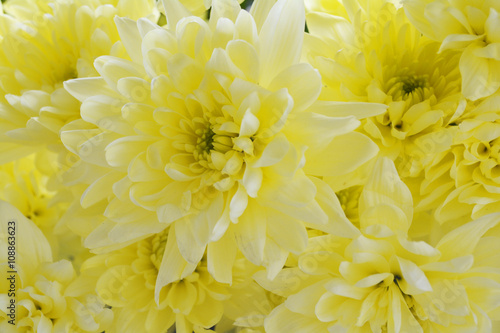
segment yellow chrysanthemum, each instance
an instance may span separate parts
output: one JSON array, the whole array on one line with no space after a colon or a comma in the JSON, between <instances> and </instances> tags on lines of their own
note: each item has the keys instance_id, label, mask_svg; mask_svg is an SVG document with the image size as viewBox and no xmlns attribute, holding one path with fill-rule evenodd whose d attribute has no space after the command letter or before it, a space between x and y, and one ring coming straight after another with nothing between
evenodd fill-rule
<instances>
[{"instance_id":1,"label":"yellow chrysanthemum","mask_svg":"<svg viewBox=\"0 0 500 333\"><path fill-rule=\"evenodd\" d=\"M25 216L37 225L49 241L55 258L60 259L69 259L78 267L86 251L82 246L80 239L73 235L63 226L57 225L68 207L67 201L59 198L65 194L61 191L57 192L49 190L49 177L38 170L45 168L32 155L19 160L0 166L0 199L10 203L18 209Z\"/></svg>"},{"instance_id":2,"label":"yellow chrysanthemum","mask_svg":"<svg viewBox=\"0 0 500 333\"><path fill-rule=\"evenodd\" d=\"M22 214L35 223L46 234L51 232L55 224L64 210L60 205L49 207L49 204L55 193L47 188L48 178L36 169L32 169L35 162L33 155L25 158L0 166L0 199L8 202L20 210Z\"/></svg>"},{"instance_id":3,"label":"yellow chrysanthemum","mask_svg":"<svg viewBox=\"0 0 500 333\"><path fill-rule=\"evenodd\" d=\"M65 80L77 77L97 76L92 63L97 56L107 54L121 54L123 47L118 42L119 36L113 20L115 15L129 16L137 19L139 14L148 14L154 19L154 0L137 1L132 5L132 1L124 0L108 2L99 0L85 1L76 0L62 1L14 0L7 3L5 7L6 12L14 16L15 20L8 15L0 15L2 26L8 27L6 32L2 34L0 58L0 85L5 93L0 96L0 132L2 143L8 146L1 149L0 162L5 162L18 157L27 151L34 152L46 148L61 155L61 167L71 165L64 148L60 141L59 131L67 123L80 118L79 111L80 103L65 91L62 84Z\"/></svg>"},{"instance_id":4,"label":"yellow chrysanthemum","mask_svg":"<svg viewBox=\"0 0 500 333\"><path fill-rule=\"evenodd\" d=\"M177 0L167 0L165 4L168 22L168 28L162 28L142 19L135 21L117 18L116 23L131 60L107 56L96 59L95 66L102 77L67 81L65 87L82 102L81 117L91 124L69 124L62 134L64 145L90 165L107 167L109 172L94 180L80 201L85 208L107 200L106 220L87 237L86 246L102 252L108 246L122 246L161 231L170 223L175 230L177 246L185 259L195 266L208 248L208 268L220 282L231 282L231 265L237 246L252 263L268 267L271 277L281 269L289 252L299 253L306 247L307 235L303 221L315 227L348 235L354 228L344 220L333 218L341 206L329 199L335 194L321 180L313 176L344 175L371 159L377 152L377 147L364 135L352 131L360 124L354 117L322 115L311 111L321 88L320 76L310 65L299 62L303 33L304 10L300 0L280 0L267 13L262 2L257 2L256 18L240 8L237 1L214 1L209 23L188 13ZM373 113L384 112L384 105L339 103L326 110L353 110L363 107ZM170 270L168 281L178 280L181 271ZM259 33L256 21L263 22Z\"/></svg>"},{"instance_id":5,"label":"yellow chrysanthemum","mask_svg":"<svg viewBox=\"0 0 500 333\"><path fill-rule=\"evenodd\" d=\"M3 277L0 283L0 331L7 333L32 332L37 333L76 332L102 332L112 323L113 315L109 309L104 308L104 304L92 291L85 288L75 287L75 272L70 262L66 260L52 262L52 256L49 243L40 230L14 207L4 201L0 201L0 269Z\"/></svg>"},{"instance_id":6,"label":"yellow chrysanthemum","mask_svg":"<svg viewBox=\"0 0 500 333\"><path fill-rule=\"evenodd\" d=\"M232 285L217 283L208 272L207 263L204 259L197 265L189 264L183 259L175 245L175 230L168 228L163 232L117 251L96 256L86 261L82 267L81 284L96 279L96 290L103 301L113 308L115 315L114 332L163 332L173 325L178 333L200 332L218 324L223 314L234 321L246 315L252 315L263 306L271 310L265 291L252 281L251 276L256 268L243 258L238 259L234 267L234 276ZM183 271L180 279L169 283L162 287L160 282L162 273L177 265L183 265ZM162 261L165 252L174 251L176 257ZM161 289L155 298L155 289L159 284ZM259 313L259 323L263 321L263 313ZM244 322L245 318L239 320Z\"/></svg>"},{"instance_id":7,"label":"yellow chrysanthemum","mask_svg":"<svg viewBox=\"0 0 500 333\"><path fill-rule=\"evenodd\" d=\"M462 92L467 99L475 100L492 95L500 86L500 3L495 0L467 0L463 1L443 0L407 0L403 2L406 13L413 24L426 36L441 43L440 52L447 50L456 50L461 53L460 64L460 72L462 76Z\"/></svg>"},{"instance_id":8,"label":"yellow chrysanthemum","mask_svg":"<svg viewBox=\"0 0 500 333\"><path fill-rule=\"evenodd\" d=\"M423 198L422 208L434 208L436 217L439 222L449 224L448 228L453 228L471 217L475 218L500 211L500 143L498 137L500 125L500 95L496 94L484 99L469 103L463 115L456 121L456 125L448 128L448 136L453 137L453 144L450 149L436 155L432 164L426 169L424 182L421 187Z\"/></svg>"},{"instance_id":9,"label":"yellow chrysanthemum","mask_svg":"<svg viewBox=\"0 0 500 333\"><path fill-rule=\"evenodd\" d=\"M405 16L404 10L387 1L371 1L363 7L353 0L344 2L349 12L348 19L321 12L313 12L307 15L307 22L310 33L306 39L305 56L321 73L324 86L320 97L326 107L330 101L340 100L383 103L389 106L386 113L374 116L365 110L354 113L360 118L368 118L363 123L362 129L378 142L383 153L395 160L398 168L403 176L416 175L421 171L429 154L434 153L426 151L425 142L439 134L443 126L451 122L455 114L461 110L460 79L458 68L458 55L451 51L438 54L439 44L424 37L411 25Z\"/></svg>"},{"instance_id":10,"label":"yellow chrysanthemum","mask_svg":"<svg viewBox=\"0 0 500 333\"><path fill-rule=\"evenodd\" d=\"M49 235L56 257L73 259L77 267L84 256L80 242L66 232L65 225L70 223L72 228L82 234L81 230L100 223L99 216L103 211L82 213L73 198L79 198L85 189L74 185L77 180L81 180L86 175L67 172L69 167L80 162L77 156L67 151L60 141L59 132L66 123L80 119L80 102L67 93L62 84L66 79L98 75L93 66L94 58L104 54L125 54L113 19L116 14L135 18L146 16L153 20L157 18L154 1L147 0L141 1L102 1L98 0L84 1L77 0L63 1L13 0L4 5L8 15L0 15L2 31L0 58L0 89L3 93L0 97L0 164L16 159L36 151L34 162L31 166L50 178L47 185L56 197L52 201L72 203L64 216L49 216L51 226L57 225L58 242L54 235ZM90 168L85 171L96 176L101 172L98 167Z\"/></svg>"},{"instance_id":11,"label":"yellow chrysanthemum","mask_svg":"<svg viewBox=\"0 0 500 333\"><path fill-rule=\"evenodd\" d=\"M500 312L500 279L498 274L500 267L497 256L490 257L488 247L499 242L499 233L500 214L492 214L459 227L446 235L434 246L421 241L417 242L407 238L407 232L412 220L412 202L409 190L399 178L393 163L387 159L381 159L377 164L371 177L361 195L359 212L362 234L352 240L329 235L311 238L307 251L299 257L298 267L282 270L274 281L269 281L262 275L255 275L258 282L267 289L287 297L286 301L275 309L266 319L265 326L268 332L403 332L453 332L457 331L492 332L492 323Z\"/></svg>"}]
</instances>

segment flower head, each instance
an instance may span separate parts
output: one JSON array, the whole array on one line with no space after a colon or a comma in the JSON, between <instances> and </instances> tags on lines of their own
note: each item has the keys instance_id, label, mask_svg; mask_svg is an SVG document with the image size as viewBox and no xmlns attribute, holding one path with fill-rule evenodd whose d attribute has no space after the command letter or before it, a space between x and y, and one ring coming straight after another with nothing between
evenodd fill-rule
<instances>
[{"instance_id":1,"label":"flower head","mask_svg":"<svg viewBox=\"0 0 500 333\"><path fill-rule=\"evenodd\" d=\"M0 19L8 28L2 36L0 57L1 69L1 85L4 92L1 96L0 136L7 146L0 151L2 163L29 153L47 149L62 155L66 158L67 153L60 142L59 131L65 124L80 118L79 111L80 103L65 91L62 85L64 81L72 78L98 75L92 65L95 57L105 54L120 54L123 48L119 42L119 36L113 20L115 15L130 16L136 19L140 13L154 17L154 1L139 1L133 6L129 6L130 1L111 1L115 6L106 1L93 0L89 1L72 0L68 1L9 1L5 9L14 19L7 15L1 15Z\"/></svg>"},{"instance_id":2,"label":"flower head","mask_svg":"<svg viewBox=\"0 0 500 333\"><path fill-rule=\"evenodd\" d=\"M488 243L497 242L500 214L492 214L464 225L448 233L434 246L422 241L414 241L406 235L412 215L411 197L407 188L399 179L391 161L385 159L378 162L361 196L360 213L361 235L353 240L344 239L329 235L314 237L305 253L299 256L298 267L282 271L282 275L292 276L300 282L295 284L296 288L289 288L278 275L277 281L269 282L261 275L256 276L258 282L271 291L280 293L282 287L286 292L287 300L273 311L266 320L265 326L267 331L276 331L286 322L291 332L339 330L350 332L416 332L464 329L469 329L475 332L491 332L491 323L499 306L500 288L498 273L498 262L491 258L485 258L483 252ZM481 295L489 287L495 302L486 301Z\"/></svg>"},{"instance_id":3,"label":"flower head","mask_svg":"<svg viewBox=\"0 0 500 333\"><path fill-rule=\"evenodd\" d=\"M498 206L499 199L498 192L500 177L500 167L499 144L497 134L499 123L498 93L489 97L473 102L469 102L462 116L456 119L455 126L448 127L447 132L449 137L453 137L453 143L450 148L435 156L433 161L426 170L426 179L422 185L423 200L426 201L426 208L434 206L437 220L448 225L450 229L466 222L470 217L476 218L499 211Z\"/></svg>"},{"instance_id":4,"label":"flower head","mask_svg":"<svg viewBox=\"0 0 500 333\"><path fill-rule=\"evenodd\" d=\"M454 50L459 51L461 55L459 67L462 78L462 92L467 99L475 100L486 97L497 91L500 86L500 58L498 52L500 45L500 5L495 1L458 1L442 0L438 1L424 0L409 0L404 2L404 8L411 22L426 36L441 43L439 51Z\"/></svg>"},{"instance_id":5,"label":"flower head","mask_svg":"<svg viewBox=\"0 0 500 333\"><path fill-rule=\"evenodd\" d=\"M221 282L229 282L235 244L252 263L267 266L271 275L275 275L282 267L289 252L299 253L306 247L307 235L303 222L332 230L339 224L352 231L352 226L344 220L329 219L324 209L341 209L322 206L323 197L333 195L321 180L310 176L342 175L354 170L377 154L377 148L366 136L352 132L360 123L353 117L332 117L312 112L309 108L316 100L321 88L320 76L310 65L299 62L304 28L294 22L304 22L303 2L296 0L280 0L262 17L255 18L240 8L237 1L215 1L209 23L189 14L177 1L165 1L168 24L164 29L145 20L116 19L118 29L131 60L108 56L97 58L95 66L101 77L67 81L65 87L82 102L82 118L93 125L71 124L61 134L67 149L77 154L88 164L107 168L108 172L94 181L82 198L82 204L88 208L104 199L109 200L105 214L108 219L88 236L85 245L101 250L143 238L160 231L170 224L175 230L177 246L185 259L195 266L208 248L208 270ZM177 280L179 276L170 275L162 284ZM381 113L385 106L374 104L372 108ZM256 20L265 22L258 32ZM342 107L357 108L347 103ZM96 131L87 129L97 125ZM91 146L92 154L85 153Z\"/></svg>"},{"instance_id":6,"label":"flower head","mask_svg":"<svg viewBox=\"0 0 500 333\"><path fill-rule=\"evenodd\" d=\"M69 261L63 260L52 262L52 255L49 243L40 230L14 207L4 201L0 201L1 220L0 225L0 246L2 250L0 257L2 276L7 277L0 285L0 298L5 307L0 308L0 329L4 332L33 332L46 333L66 331L77 332L102 332L111 324L113 316L110 310L105 308L102 302L88 286L76 286L76 275L73 267ZM14 304L16 310L12 311L7 305ZM7 255L15 257L7 260Z\"/></svg>"},{"instance_id":7,"label":"flower head","mask_svg":"<svg viewBox=\"0 0 500 333\"><path fill-rule=\"evenodd\" d=\"M361 128L379 144L383 154L396 161L398 169L404 177L417 175L427 163L428 156L435 152L428 150L425 144L428 140L433 140L461 109L460 76L458 69L458 55L451 51L438 53L440 44L422 36L418 30L413 27L405 16L404 10L387 1L372 1L369 6L354 4L349 7L349 16L345 18L321 12L313 12L307 15L307 22L310 33L306 39L305 53L309 61L320 71L324 85L320 98L327 106L329 101L342 100L388 104L389 108L384 114L375 115L365 112L356 113L357 117L364 120Z\"/></svg>"},{"instance_id":8,"label":"flower head","mask_svg":"<svg viewBox=\"0 0 500 333\"><path fill-rule=\"evenodd\" d=\"M177 332L190 332L209 328L218 324L223 314L233 320L255 311L255 303L262 306L262 301L267 302L266 294L250 277L256 267L240 257L234 267L235 275L232 286L215 281L208 271L206 257L196 265L192 265L183 260L173 241L175 230L168 227L162 232L115 252L99 255L87 260L82 267L81 281L95 281L98 294L107 305L111 306L116 317L114 325L119 332L136 332L139 326L146 332L159 332L174 326ZM155 302L155 287L164 270L177 268L172 260L162 261L164 254L173 249L177 255L177 260L183 265L181 278L164 286ZM248 304L238 304L237 301L247 301ZM249 295L254 298L250 301Z\"/></svg>"}]
</instances>

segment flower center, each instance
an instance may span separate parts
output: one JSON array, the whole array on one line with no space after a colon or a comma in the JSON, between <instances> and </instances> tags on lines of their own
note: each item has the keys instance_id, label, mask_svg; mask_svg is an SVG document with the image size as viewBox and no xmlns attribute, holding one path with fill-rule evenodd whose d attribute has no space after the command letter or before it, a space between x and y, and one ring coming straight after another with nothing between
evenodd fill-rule
<instances>
[{"instance_id":1,"label":"flower center","mask_svg":"<svg viewBox=\"0 0 500 333\"><path fill-rule=\"evenodd\" d=\"M150 257L151 261L158 271L160 268L165 249L168 236L168 228L163 231L155 235L151 241L151 253Z\"/></svg>"},{"instance_id":2,"label":"flower center","mask_svg":"<svg viewBox=\"0 0 500 333\"><path fill-rule=\"evenodd\" d=\"M402 78L402 85L403 83L402 89L405 95L412 94L415 90L424 88L427 84L427 78L424 76L408 76L410 77Z\"/></svg>"},{"instance_id":3,"label":"flower center","mask_svg":"<svg viewBox=\"0 0 500 333\"><path fill-rule=\"evenodd\" d=\"M415 104L429 98L432 94L431 88L429 87L428 76L426 75L400 75L402 76L397 76L388 81L388 94L392 96L394 101L408 100L412 100L411 104Z\"/></svg>"},{"instance_id":4,"label":"flower center","mask_svg":"<svg viewBox=\"0 0 500 333\"><path fill-rule=\"evenodd\" d=\"M194 153L196 160L207 160L210 151L214 149L213 142L214 137L214 133L209 125L206 129L199 129L195 132L198 137L197 140L197 144Z\"/></svg>"},{"instance_id":5,"label":"flower center","mask_svg":"<svg viewBox=\"0 0 500 333\"><path fill-rule=\"evenodd\" d=\"M354 186L347 188L336 193L342 208L345 212L346 216L351 222L355 223L359 222L358 210L359 198L361 194L363 187L361 186Z\"/></svg>"}]
</instances>

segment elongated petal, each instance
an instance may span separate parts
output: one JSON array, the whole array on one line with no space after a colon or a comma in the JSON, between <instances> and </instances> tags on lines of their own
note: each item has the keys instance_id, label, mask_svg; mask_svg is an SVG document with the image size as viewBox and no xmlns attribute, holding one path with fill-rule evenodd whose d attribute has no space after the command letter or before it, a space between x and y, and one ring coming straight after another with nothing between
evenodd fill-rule
<instances>
[{"instance_id":1,"label":"elongated petal","mask_svg":"<svg viewBox=\"0 0 500 333\"><path fill-rule=\"evenodd\" d=\"M316 150L312 147L306 151L306 156L307 162L304 168L308 174L319 176L339 176L351 172L374 157L378 152L378 146L366 136L357 132L353 132L336 137L323 149Z\"/></svg>"},{"instance_id":2,"label":"elongated petal","mask_svg":"<svg viewBox=\"0 0 500 333\"><path fill-rule=\"evenodd\" d=\"M303 40L305 17L305 12L304 5L302 0L279 0L273 7L270 12L260 31L261 51L260 59L261 59L260 73L261 80L260 84L266 87L276 75L285 69L297 63L300 59Z\"/></svg>"},{"instance_id":3,"label":"elongated petal","mask_svg":"<svg viewBox=\"0 0 500 333\"><path fill-rule=\"evenodd\" d=\"M467 99L475 100L488 96L495 92L500 86L500 76L497 71L499 66L495 66L495 62L489 59L476 56L475 52L481 49L481 44L476 43L468 46L461 56L459 65L462 78L462 92Z\"/></svg>"},{"instance_id":4,"label":"elongated petal","mask_svg":"<svg viewBox=\"0 0 500 333\"><path fill-rule=\"evenodd\" d=\"M115 17L115 23L117 27L120 37L129 55L134 62L141 64L143 59L141 49L136 46L141 44L142 40L137 27L137 22L128 18Z\"/></svg>"},{"instance_id":5,"label":"elongated petal","mask_svg":"<svg viewBox=\"0 0 500 333\"><path fill-rule=\"evenodd\" d=\"M380 204L386 204L395 206L402 210L406 216L408 223L411 223L413 216L413 202L410 190L408 188L400 179L393 162L386 158L382 158L377 161L372 174L361 195L359 205L360 215L371 207L375 207Z\"/></svg>"},{"instance_id":6,"label":"elongated petal","mask_svg":"<svg viewBox=\"0 0 500 333\"><path fill-rule=\"evenodd\" d=\"M473 253L473 251L481 237L489 230L500 223L500 213L495 213L483 217L472 222L470 222L446 234L439 242L436 247L442 253L441 260L449 260L454 258L468 255Z\"/></svg>"},{"instance_id":7,"label":"elongated petal","mask_svg":"<svg viewBox=\"0 0 500 333\"><path fill-rule=\"evenodd\" d=\"M327 325L317 320L291 311L283 304L273 310L266 319L264 326L267 332L288 332L292 333L315 332L325 332Z\"/></svg>"},{"instance_id":8,"label":"elongated petal","mask_svg":"<svg viewBox=\"0 0 500 333\"><path fill-rule=\"evenodd\" d=\"M217 241L209 243L207 249L207 264L208 270L217 282L232 284L232 271L233 263L237 253L237 245L232 232L227 232Z\"/></svg>"},{"instance_id":9,"label":"elongated petal","mask_svg":"<svg viewBox=\"0 0 500 333\"><path fill-rule=\"evenodd\" d=\"M191 265L184 259L179 251L177 244L175 232L174 228L171 228L169 232L164 254L158 273L155 289L155 300L158 305L159 303L159 298L161 289L168 284L178 280L194 271L197 265Z\"/></svg>"},{"instance_id":10,"label":"elongated petal","mask_svg":"<svg viewBox=\"0 0 500 333\"><path fill-rule=\"evenodd\" d=\"M250 200L244 214L240 217L238 222L235 226L235 236L239 248L245 256L253 263L257 265L261 264L264 257L264 250L266 239L266 231L267 217L265 214L265 210L261 207L254 200Z\"/></svg>"},{"instance_id":11,"label":"elongated petal","mask_svg":"<svg viewBox=\"0 0 500 333\"><path fill-rule=\"evenodd\" d=\"M175 31L178 22L183 18L191 15L191 13L183 6L179 0L162 0L166 15L167 19L167 23L171 31Z\"/></svg>"}]
</instances>

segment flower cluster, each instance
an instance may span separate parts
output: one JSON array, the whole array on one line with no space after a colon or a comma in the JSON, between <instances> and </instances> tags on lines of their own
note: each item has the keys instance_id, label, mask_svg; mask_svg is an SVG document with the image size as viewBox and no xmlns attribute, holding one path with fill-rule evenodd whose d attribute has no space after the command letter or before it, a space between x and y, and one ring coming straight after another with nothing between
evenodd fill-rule
<instances>
[{"instance_id":1,"label":"flower cluster","mask_svg":"<svg viewBox=\"0 0 500 333\"><path fill-rule=\"evenodd\" d=\"M379 333L498 332L500 326L500 3L496 0L75 0L4 0L0 7L0 331L8 333L203 333L312 332Z\"/></svg>"}]
</instances>

